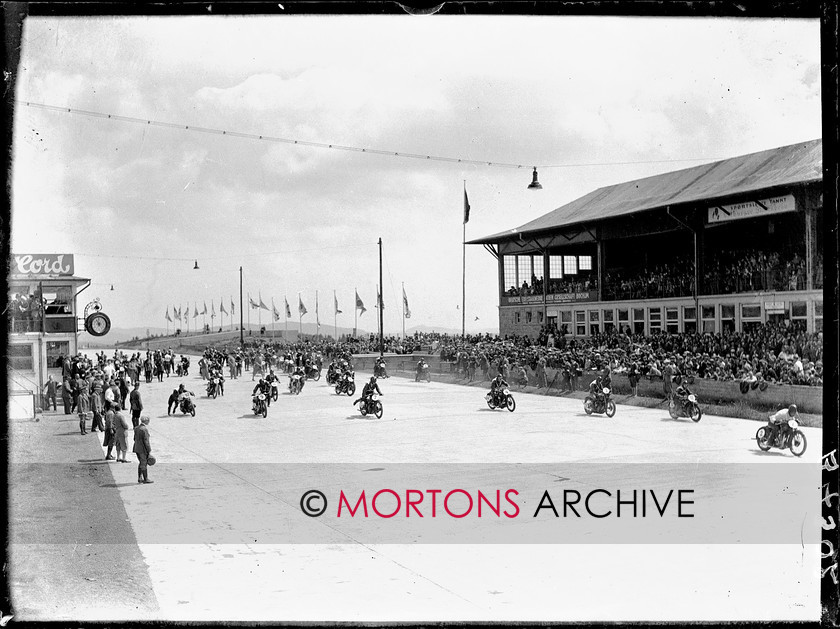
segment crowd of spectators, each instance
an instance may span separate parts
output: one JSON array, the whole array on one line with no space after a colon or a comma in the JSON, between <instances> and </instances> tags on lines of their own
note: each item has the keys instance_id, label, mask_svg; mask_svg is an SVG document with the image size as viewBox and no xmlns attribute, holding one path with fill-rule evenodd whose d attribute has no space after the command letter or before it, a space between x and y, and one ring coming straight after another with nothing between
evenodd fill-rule
<instances>
[{"instance_id":1,"label":"crowd of spectators","mask_svg":"<svg viewBox=\"0 0 840 629\"><path fill-rule=\"evenodd\" d=\"M822 334L807 333L800 326L770 323L748 332L707 334L694 333L675 335L663 332L648 336L611 331L583 339L568 339L553 326L545 326L537 340L526 337L486 337L443 340L439 352L442 359L456 362L459 372L473 379L479 371L486 378L499 373L521 377L523 372L540 387L540 364L556 370L564 385L574 386L573 380L588 371L608 368L614 373L634 374L641 377L660 378L667 368L690 377L729 381L761 382L821 386L823 382L822 351Z\"/></svg>"},{"instance_id":2,"label":"crowd of spectators","mask_svg":"<svg viewBox=\"0 0 840 629\"><path fill-rule=\"evenodd\" d=\"M807 281L805 259L797 253L785 258L776 251L763 251L751 249L721 252L709 257L704 269L703 285L705 294L724 294L764 290L782 291L805 290ZM821 261L820 268L815 270L815 277L822 277Z\"/></svg>"},{"instance_id":3,"label":"crowd of spectators","mask_svg":"<svg viewBox=\"0 0 840 629\"><path fill-rule=\"evenodd\" d=\"M631 267L607 272L604 277L603 297L609 300L659 298L687 296L693 294L694 268L693 260L685 257L676 258L671 262L650 267Z\"/></svg>"}]
</instances>

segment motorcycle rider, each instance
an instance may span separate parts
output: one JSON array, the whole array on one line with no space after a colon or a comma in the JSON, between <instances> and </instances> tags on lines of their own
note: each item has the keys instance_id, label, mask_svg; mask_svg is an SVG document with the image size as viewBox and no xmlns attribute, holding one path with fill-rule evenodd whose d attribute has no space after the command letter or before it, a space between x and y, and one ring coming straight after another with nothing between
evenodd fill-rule
<instances>
[{"instance_id":1,"label":"motorcycle rider","mask_svg":"<svg viewBox=\"0 0 840 629\"><path fill-rule=\"evenodd\" d=\"M302 364L299 364L291 375L290 380L290 391L296 375L301 391L305 383L306 379L304 368Z\"/></svg>"},{"instance_id":2,"label":"motorcycle rider","mask_svg":"<svg viewBox=\"0 0 840 629\"><path fill-rule=\"evenodd\" d=\"M589 392L593 397L595 401L595 406L603 406L604 400L604 395L603 390L604 386L603 380L603 376L599 374L595 378L589 385Z\"/></svg>"},{"instance_id":3,"label":"motorcycle rider","mask_svg":"<svg viewBox=\"0 0 840 629\"><path fill-rule=\"evenodd\" d=\"M788 430L788 421L798 417L798 410L796 404L792 404L786 409L781 409L769 417L770 421L770 435L768 438L768 443L775 446L780 433L783 435Z\"/></svg>"},{"instance_id":4,"label":"motorcycle rider","mask_svg":"<svg viewBox=\"0 0 840 629\"><path fill-rule=\"evenodd\" d=\"M682 378L679 374L673 377L673 382L677 387L674 392L676 396L682 404L686 401L691 392L683 383Z\"/></svg>"},{"instance_id":5,"label":"motorcycle rider","mask_svg":"<svg viewBox=\"0 0 840 629\"><path fill-rule=\"evenodd\" d=\"M364 385L361 397L359 399L355 400L353 404L355 405L361 401L366 405L370 402L370 397L375 393L379 395L383 395L378 385L376 376L372 376L369 381L369 382Z\"/></svg>"},{"instance_id":6,"label":"motorcycle rider","mask_svg":"<svg viewBox=\"0 0 840 629\"><path fill-rule=\"evenodd\" d=\"M266 382L265 378L260 378L257 384L252 392L252 400L254 408L256 411L257 400L257 396L261 393L265 395L266 399L266 404L268 405L270 401L270 384Z\"/></svg>"},{"instance_id":7,"label":"motorcycle rider","mask_svg":"<svg viewBox=\"0 0 840 629\"><path fill-rule=\"evenodd\" d=\"M376 358L375 367L376 376L386 378L388 377L386 370L386 363L383 357Z\"/></svg>"},{"instance_id":8,"label":"motorcycle rider","mask_svg":"<svg viewBox=\"0 0 840 629\"><path fill-rule=\"evenodd\" d=\"M504 389L509 387L508 383L504 379L500 372L491 382L491 386L490 393L494 402L498 401Z\"/></svg>"},{"instance_id":9,"label":"motorcycle rider","mask_svg":"<svg viewBox=\"0 0 840 629\"><path fill-rule=\"evenodd\" d=\"M182 382L177 390L178 397L177 400L177 405L180 406L180 402L186 397L190 397L195 396L193 392L186 390L185 386ZM174 391L173 394L174 396Z\"/></svg>"},{"instance_id":10,"label":"motorcycle rider","mask_svg":"<svg viewBox=\"0 0 840 629\"><path fill-rule=\"evenodd\" d=\"M274 372L272 368L267 376L264 379L267 384L267 390L269 393L267 393L267 403L269 407L272 400L270 393L272 388L272 383L277 382L279 383L279 379Z\"/></svg>"}]
</instances>

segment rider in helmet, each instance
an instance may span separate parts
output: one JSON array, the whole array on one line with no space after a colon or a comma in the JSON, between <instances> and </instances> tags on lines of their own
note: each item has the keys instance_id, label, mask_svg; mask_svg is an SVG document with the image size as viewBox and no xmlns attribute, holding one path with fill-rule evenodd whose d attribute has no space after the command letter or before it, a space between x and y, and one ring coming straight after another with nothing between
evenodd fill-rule
<instances>
[{"instance_id":1,"label":"rider in helmet","mask_svg":"<svg viewBox=\"0 0 840 629\"><path fill-rule=\"evenodd\" d=\"M367 402L370 397L375 393L379 395L383 395L378 385L376 376L372 376L369 381L369 382L364 385L361 397L354 401L354 405L363 400Z\"/></svg>"},{"instance_id":2,"label":"rider in helmet","mask_svg":"<svg viewBox=\"0 0 840 629\"><path fill-rule=\"evenodd\" d=\"M264 379L266 383L266 389L269 393L267 393L267 401L269 407L271 403L271 395L269 394L272 389L271 384L279 381L279 379L272 369L270 369L269 373Z\"/></svg>"},{"instance_id":3,"label":"rider in helmet","mask_svg":"<svg viewBox=\"0 0 840 629\"><path fill-rule=\"evenodd\" d=\"M252 396L256 397L259 393L263 393L268 397L270 390L270 385L264 378L260 378L252 393Z\"/></svg>"},{"instance_id":4,"label":"rider in helmet","mask_svg":"<svg viewBox=\"0 0 840 629\"><path fill-rule=\"evenodd\" d=\"M792 404L786 409L781 409L770 417L770 435L767 440L771 445L775 445L780 432L783 434L788 430L788 421L798 417L798 410L796 404Z\"/></svg>"},{"instance_id":5,"label":"rider in helmet","mask_svg":"<svg viewBox=\"0 0 840 629\"><path fill-rule=\"evenodd\" d=\"M491 382L491 388L490 393L494 400L498 399L498 397L504 389L509 387L508 383L504 379L500 372Z\"/></svg>"}]
</instances>

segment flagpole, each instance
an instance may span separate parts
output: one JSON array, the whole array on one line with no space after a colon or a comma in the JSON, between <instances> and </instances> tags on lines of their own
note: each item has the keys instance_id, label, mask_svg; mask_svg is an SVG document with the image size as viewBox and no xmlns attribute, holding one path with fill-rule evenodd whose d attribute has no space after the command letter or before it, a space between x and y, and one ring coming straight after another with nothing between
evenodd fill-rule
<instances>
[{"instance_id":1,"label":"flagpole","mask_svg":"<svg viewBox=\"0 0 840 629\"><path fill-rule=\"evenodd\" d=\"M166 330L166 335L168 338L169 334L169 327L168 322L169 324L168 313L168 308L167 306L166 319L167 317Z\"/></svg>"},{"instance_id":2,"label":"flagpole","mask_svg":"<svg viewBox=\"0 0 840 629\"><path fill-rule=\"evenodd\" d=\"M258 293L258 297L260 306L258 308L258 327L261 333L262 328L261 323L261 314L262 306L261 293L262 292Z\"/></svg>"},{"instance_id":3,"label":"flagpole","mask_svg":"<svg viewBox=\"0 0 840 629\"><path fill-rule=\"evenodd\" d=\"M300 296L300 292L298 293L299 299L299 329L298 342L301 342L302 334L302 314L301 309L300 307L302 302Z\"/></svg>"},{"instance_id":4,"label":"flagpole","mask_svg":"<svg viewBox=\"0 0 840 629\"><path fill-rule=\"evenodd\" d=\"M274 314L276 310L276 308L274 303L274 299L272 296L272 314L271 312L272 318L272 343L274 343L275 339L275 318Z\"/></svg>"},{"instance_id":5,"label":"flagpole","mask_svg":"<svg viewBox=\"0 0 840 629\"><path fill-rule=\"evenodd\" d=\"M318 295L318 291L316 288L316 341L320 335L320 331L319 310Z\"/></svg>"},{"instance_id":6,"label":"flagpole","mask_svg":"<svg viewBox=\"0 0 840 629\"><path fill-rule=\"evenodd\" d=\"M354 302L354 320L353 337L355 338L357 334L357 327L358 307L358 303ZM354 288L354 300L356 299L357 295L357 288Z\"/></svg>"},{"instance_id":7,"label":"flagpole","mask_svg":"<svg viewBox=\"0 0 840 629\"><path fill-rule=\"evenodd\" d=\"M379 346L380 352L380 358L384 353L384 341L383 296L382 294L383 290L382 265L382 240L380 236L378 243L379 245L379 316L380 338Z\"/></svg>"},{"instance_id":8,"label":"flagpole","mask_svg":"<svg viewBox=\"0 0 840 629\"><path fill-rule=\"evenodd\" d=\"M462 341L465 337L465 241L466 219L466 215L465 213L463 224L462 253ZM464 190L465 198L466 200L465 180L464 181Z\"/></svg>"},{"instance_id":9,"label":"flagpole","mask_svg":"<svg viewBox=\"0 0 840 629\"><path fill-rule=\"evenodd\" d=\"M337 328L337 299L336 292L334 289L334 334L336 341L338 341Z\"/></svg>"},{"instance_id":10,"label":"flagpole","mask_svg":"<svg viewBox=\"0 0 840 629\"><path fill-rule=\"evenodd\" d=\"M284 294L284 307L287 309L284 313L284 319L285 323L284 325L285 329L284 334L284 341L288 343L288 307L287 296L288 295Z\"/></svg>"},{"instance_id":11,"label":"flagpole","mask_svg":"<svg viewBox=\"0 0 840 629\"><path fill-rule=\"evenodd\" d=\"M249 330L249 334L251 329L250 326L250 317L251 303L251 299L250 294L248 291L249 304L247 320Z\"/></svg>"},{"instance_id":12,"label":"flagpole","mask_svg":"<svg viewBox=\"0 0 840 629\"><path fill-rule=\"evenodd\" d=\"M402 298L403 305L402 328L402 338L404 343L405 337L405 302L406 302L404 286L404 282L402 282L402 290L403 300Z\"/></svg>"}]
</instances>

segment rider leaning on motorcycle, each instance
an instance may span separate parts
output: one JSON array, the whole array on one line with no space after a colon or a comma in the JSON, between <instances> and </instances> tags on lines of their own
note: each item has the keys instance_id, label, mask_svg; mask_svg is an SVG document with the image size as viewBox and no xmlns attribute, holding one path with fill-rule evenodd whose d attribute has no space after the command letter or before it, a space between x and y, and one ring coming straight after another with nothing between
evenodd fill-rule
<instances>
[{"instance_id":1,"label":"rider leaning on motorcycle","mask_svg":"<svg viewBox=\"0 0 840 629\"><path fill-rule=\"evenodd\" d=\"M264 378L260 378L252 393L252 397L256 397L259 393L263 393L268 399L270 390L270 383L265 380Z\"/></svg>"},{"instance_id":2,"label":"rider leaning on motorcycle","mask_svg":"<svg viewBox=\"0 0 840 629\"><path fill-rule=\"evenodd\" d=\"M361 397L354 401L354 405L363 400L367 401L371 396L375 393L379 395L383 395L378 385L376 376L372 376L369 382L364 385Z\"/></svg>"},{"instance_id":3,"label":"rider leaning on motorcycle","mask_svg":"<svg viewBox=\"0 0 840 629\"><path fill-rule=\"evenodd\" d=\"M788 427L788 421L798 417L798 410L795 404L791 404L787 409L781 409L769 417L770 421L770 434L768 438L768 443L775 444L780 431L785 432Z\"/></svg>"},{"instance_id":4,"label":"rider leaning on motorcycle","mask_svg":"<svg viewBox=\"0 0 840 629\"><path fill-rule=\"evenodd\" d=\"M681 375L677 375L672 378L673 385L678 385L674 392L676 396L683 400L687 399L691 392L683 383Z\"/></svg>"}]
</instances>

